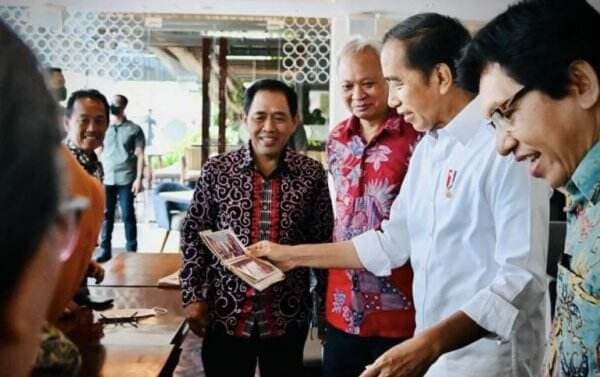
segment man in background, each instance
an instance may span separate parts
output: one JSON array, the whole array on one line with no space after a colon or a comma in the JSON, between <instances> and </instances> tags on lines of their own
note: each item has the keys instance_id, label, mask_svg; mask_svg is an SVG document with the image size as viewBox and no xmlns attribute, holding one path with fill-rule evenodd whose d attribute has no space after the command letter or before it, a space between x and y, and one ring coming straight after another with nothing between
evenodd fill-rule
<instances>
[{"instance_id":1,"label":"man in background","mask_svg":"<svg viewBox=\"0 0 600 377\"><path fill-rule=\"evenodd\" d=\"M336 215L334 241L345 241L368 230L376 229L389 217L391 204L398 193L407 170L413 148L420 134L387 104L388 88L381 69L379 45L364 39L353 39L343 47L338 58L338 77L341 96L351 115L332 130L327 144L328 166L333 179L336 192ZM325 317L328 322L324 347L324 377L356 377L383 352L413 335L414 327L414 306L412 300L412 269L408 265L392 270L391 277L378 277L363 269L330 269L328 273Z\"/></svg>"},{"instance_id":2,"label":"man in background","mask_svg":"<svg viewBox=\"0 0 600 377\"><path fill-rule=\"evenodd\" d=\"M67 97L67 91L65 85L65 79L61 68L55 67L50 67L46 69L47 77L47 84L48 88L56 101L60 102L64 101Z\"/></svg>"},{"instance_id":3,"label":"man in background","mask_svg":"<svg viewBox=\"0 0 600 377\"><path fill-rule=\"evenodd\" d=\"M112 235L114 224L116 202L118 200L125 228L126 244L126 250L130 252L137 252L137 228L134 201L135 195L143 190L142 181L143 177L145 138L141 127L127 119L125 112L128 102L127 97L119 94L114 96L110 107L110 111L114 117L114 122L109 128L106 133L103 150L101 158L104 170L104 180L106 199L105 215L101 239L101 252L97 259L98 262L105 262L112 258Z\"/></svg>"}]
</instances>

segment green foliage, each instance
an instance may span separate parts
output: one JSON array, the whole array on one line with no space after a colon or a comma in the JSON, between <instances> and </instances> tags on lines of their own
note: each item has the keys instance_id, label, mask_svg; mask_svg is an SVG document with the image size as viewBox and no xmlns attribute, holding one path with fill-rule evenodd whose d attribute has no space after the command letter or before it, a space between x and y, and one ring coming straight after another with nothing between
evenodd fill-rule
<instances>
[{"instance_id":1,"label":"green foliage","mask_svg":"<svg viewBox=\"0 0 600 377\"><path fill-rule=\"evenodd\" d=\"M308 142L307 149L313 151L324 151L326 143L323 141L309 139Z\"/></svg>"},{"instance_id":2,"label":"green foliage","mask_svg":"<svg viewBox=\"0 0 600 377\"><path fill-rule=\"evenodd\" d=\"M199 130L193 132L189 134L179 142L173 145L172 151L164 155L162 159L164 166L169 166L180 161L184 154L185 147L194 144L201 144L201 131ZM157 166L153 166L153 168L157 168Z\"/></svg>"}]
</instances>

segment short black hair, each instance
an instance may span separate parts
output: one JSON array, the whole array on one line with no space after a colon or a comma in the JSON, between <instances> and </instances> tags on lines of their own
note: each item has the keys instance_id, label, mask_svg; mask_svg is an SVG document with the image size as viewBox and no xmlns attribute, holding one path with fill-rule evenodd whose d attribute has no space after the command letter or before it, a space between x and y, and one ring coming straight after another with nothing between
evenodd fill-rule
<instances>
[{"instance_id":1,"label":"short black hair","mask_svg":"<svg viewBox=\"0 0 600 377\"><path fill-rule=\"evenodd\" d=\"M289 108L291 116L294 117L297 115L298 107L298 100L295 91L290 87L281 81L272 79L262 79L254 82L245 91L243 102L243 108L246 115L249 111L255 96L258 91L270 91L282 93L286 98Z\"/></svg>"},{"instance_id":2,"label":"short black hair","mask_svg":"<svg viewBox=\"0 0 600 377\"><path fill-rule=\"evenodd\" d=\"M407 18L386 32L383 39L384 44L391 39L403 41L406 45L406 64L422 72L427 78L438 63L445 63L450 69L454 78L456 78L456 69L457 61L461 56L463 48L469 43L471 37L467 29L457 19L435 13L422 13Z\"/></svg>"},{"instance_id":3,"label":"short black hair","mask_svg":"<svg viewBox=\"0 0 600 377\"><path fill-rule=\"evenodd\" d=\"M75 102L80 99L87 98L97 101L101 102L104 106L107 123L110 120L109 115L109 104L106 98L102 93L95 89L84 89L73 92L68 99L66 104L65 113L65 118L70 118L72 114Z\"/></svg>"},{"instance_id":4,"label":"short black hair","mask_svg":"<svg viewBox=\"0 0 600 377\"><path fill-rule=\"evenodd\" d=\"M560 99L567 95L567 86L569 82L568 71L570 64L576 60L586 60L600 76L600 49L598 45L598 37L600 33L600 14L584 0L526 0L511 6L478 31L460 62L459 81L474 92L478 92L481 73L489 63L499 63L509 76L519 83L542 92L555 99Z\"/></svg>"},{"instance_id":5,"label":"short black hair","mask_svg":"<svg viewBox=\"0 0 600 377\"><path fill-rule=\"evenodd\" d=\"M47 67L46 70L47 73L50 74L54 73L58 73L62 74L62 69L58 67Z\"/></svg>"},{"instance_id":6,"label":"short black hair","mask_svg":"<svg viewBox=\"0 0 600 377\"><path fill-rule=\"evenodd\" d=\"M0 266L0 305L4 307L6 300L10 298L20 277L36 254L40 243L47 234L58 213L61 182L58 172L58 154L61 138L61 134L58 122L57 106L46 86L42 75L42 71L32 53L8 26L0 20L0 89L0 161L0 251L2 255Z\"/></svg>"},{"instance_id":7,"label":"short black hair","mask_svg":"<svg viewBox=\"0 0 600 377\"><path fill-rule=\"evenodd\" d=\"M121 94L117 94L115 95L121 99L121 104L122 109L125 109L127 107L128 103L128 98L125 96Z\"/></svg>"}]
</instances>

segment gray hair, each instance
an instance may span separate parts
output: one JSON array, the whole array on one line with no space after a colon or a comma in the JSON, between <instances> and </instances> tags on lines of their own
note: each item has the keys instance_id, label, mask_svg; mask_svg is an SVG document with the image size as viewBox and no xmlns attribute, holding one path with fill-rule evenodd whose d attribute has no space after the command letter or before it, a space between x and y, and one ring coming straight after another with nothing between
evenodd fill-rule
<instances>
[{"instance_id":1,"label":"gray hair","mask_svg":"<svg viewBox=\"0 0 600 377\"><path fill-rule=\"evenodd\" d=\"M379 42L361 37L355 37L345 44L341 49L338 54L337 58L336 69L339 69L340 63L342 59L347 56L352 56L368 51L375 53L379 57L380 55L381 45Z\"/></svg>"}]
</instances>

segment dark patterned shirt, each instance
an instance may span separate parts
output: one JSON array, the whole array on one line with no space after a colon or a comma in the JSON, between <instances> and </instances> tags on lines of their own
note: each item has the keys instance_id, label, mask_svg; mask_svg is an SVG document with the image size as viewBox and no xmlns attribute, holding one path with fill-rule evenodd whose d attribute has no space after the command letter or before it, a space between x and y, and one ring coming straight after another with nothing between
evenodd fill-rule
<instances>
[{"instance_id":1,"label":"dark patterned shirt","mask_svg":"<svg viewBox=\"0 0 600 377\"><path fill-rule=\"evenodd\" d=\"M249 146L239 150L211 158L204 166L196 187L192 203L182 227L182 242L183 264L181 273L182 295L184 305L200 301L208 302L209 329L246 338L255 325L261 337L280 336L290 327L307 326L310 317L309 270L304 268L299 268L286 273L286 279L260 292L256 291L226 269L201 242L197 232L209 229L213 230L232 229L246 246L263 239L285 244L317 243L330 242L333 225L333 216L325 171L317 161L287 149L278 167L270 177L263 177L256 171Z\"/></svg>"},{"instance_id":2,"label":"dark patterned shirt","mask_svg":"<svg viewBox=\"0 0 600 377\"><path fill-rule=\"evenodd\" d=\"M92 151L91 154L87 154L80 148L74 144L71 140L67 138L65 142L66 145L71 152L76 158L82 167L91 175L97 178L102 182L104 174L102 164L98 158L95 152Z\"/></svg>"}]
</instances>

